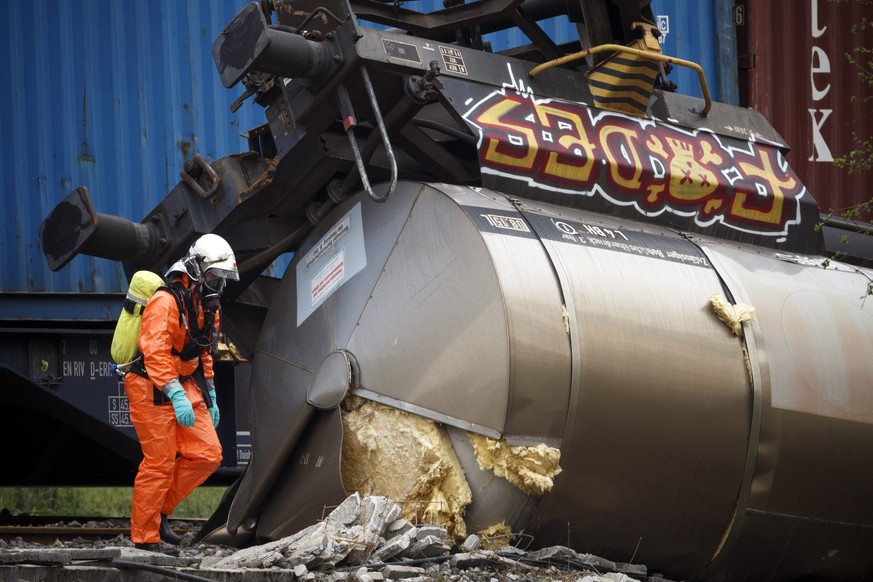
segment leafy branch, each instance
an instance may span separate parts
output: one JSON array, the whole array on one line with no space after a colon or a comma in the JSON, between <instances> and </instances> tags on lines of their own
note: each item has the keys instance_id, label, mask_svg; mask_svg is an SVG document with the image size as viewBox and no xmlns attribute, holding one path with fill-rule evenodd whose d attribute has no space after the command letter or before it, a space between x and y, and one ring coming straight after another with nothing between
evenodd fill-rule
<instances>
[{"instance_id":1,"label":"leafy branch","mask_svg":"<svg viewBox=\"0 0 873 582\"><path fill-rule=\"evenodd\" d=\"M873 32L873 20L864 17L851 27L851 33L858 41L857 45L844 55L849 66L854 68L861 85L873 90L873 48L865 45L865 40L860 37L865 33ZM873 136L860 136L852 132L853 149L844 155L834 159L833 163L838 168L844 169L849 175L873 169ZM854 223L860 232L870 234L870 229L859 224L868 220L873 214L873 198L840 210L832 210L815 226L816 230L820 230L827 222L837 216L847 221ZM873 95L860 97L852 95L850 99L851 103L863 106L873 102ZM873 294L873 279L860 269L854 269L867 279L865 298ZM846 253L835 251L832 257L824 259L821 266L826 269L832 260L840 260ZM853 1L859 4L869 5L873 4L872 0L829 0L835 4ZM840 243L848 244L848 235L842 235ZM873 218L868 221L873 223Z\"/></svg>"},{"instance_id":2,"label":"leafy branch","mask_svg":"<svg viewBox=\"0 0 873 582\"><path fill-rule=\"evenodd\" d=\"M853 132L852 137L854 149L845 155L834 159L834 165L840 168L844 168L850 174L867 170L873 169L873 140L869 137L861 137ZM860 44L844 55L848 64L856 68L859 81L873 90L873 49ZM873 31L873 22L865 17L861 21L850 28L853 35L860 35L868 31ZM858 97L853 95L849 101L858 104L866 104L873 100L873 96ZM865 0L864 4L871 4Z\"/></svg>"}]
</instances>

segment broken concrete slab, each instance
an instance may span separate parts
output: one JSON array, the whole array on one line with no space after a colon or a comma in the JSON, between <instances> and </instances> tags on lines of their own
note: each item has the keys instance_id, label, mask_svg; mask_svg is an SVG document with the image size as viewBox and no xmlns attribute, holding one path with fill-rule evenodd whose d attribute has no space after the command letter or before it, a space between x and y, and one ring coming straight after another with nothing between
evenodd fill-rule
<instances>
[{"instance_id":1,"label":"broken concrete slab","mask_svg":"<svg viewBox=\"0 0 873 582\"><path fill-rule=\"evenodd\" d=\"M384 534L387 540L397 535L401 535L416 527L412 522L404 518L400 518L390 523L386 529Z\"/></svg>"},{"instance_id":2,"label":"broken concrete slab","mask_svg":"<svg viewBox=\"0 0 873 582\"><path fill-rule=\"evenodd\" d=\"M517 561L503 557L494 552L489 550L466 553L461 553L453 555L449 562L453 568L464 570L472 568L484 568L497 570L518 569L533 571L533 567Z\"/></svg>"},{"instance_id":3,"label":"broken concrete slab","mask_svg":"<svg viewBox=\"0 0 873 582\"><path fill-rule=\"evenodd\" d=\"M480 540L479 536L475 534L472 534L467 537L465 541L461 544L460 549L465 552L471 552L477 549L480 544Z\"/></svg>"},{"instance_id":4,"label":"broken concrete slab","mask_svg":"<svg viewBox=\"0 0 873 582\"><path fill-rule=\"evenodd\" d=\"M428 536L415 542L407 549L402 552L400 556L406 558L418 559L423 558L430 558L443 555L448 554L451 548L436 536Z\"/></svg>"},{"instance_id":5,"label":"broken concrete slab","mask_svg":"<svg viewBox=\"0 0 873 582\"><path fill-rule=\"evenodd\" d=\"M426 571L423 567L399 565L389 564L391 565L386 565L379 571L386 579L395 580L413 578L425 575Z\"/></svg>"},{"instance_id":6,"label":"broken concrete slab","mask_svg":"<svg viewBox=\"0 0 873 582\"><path fill-rule=\"evenodd\" d=\"M442 542L446 542L448 533L445 528L433 525L422 525L417 527L416 536L416 540L420 541L428 537L434 537Z\"/></svg>"},{"instance_id":7,"label":"broken concrete slab","mask_svg":"<svg viewBox=\"0 0 873 582\"><path fill-rule=\"evenodd\" d=\"M387 561L399 555L410 547L412 540L409 535L405 534L393 537L389 540L370 555L370 562L382 562Z\"/></svg>"},{"instance_id":8,"label":"broken concrete slab","mask_svg":"<svg viewBox=\"0 0 873 582\"><path fill-rule=\"evenodd\" d=\"M647 574L647 568L643 565L614 562L591 554L581 554L563 546L554 546L527 553L520 559L527 563L534 563L554 565L563 565L582 570L588 569L598 572L612 572L645 578Z\"/></svg>"}]
</instances>

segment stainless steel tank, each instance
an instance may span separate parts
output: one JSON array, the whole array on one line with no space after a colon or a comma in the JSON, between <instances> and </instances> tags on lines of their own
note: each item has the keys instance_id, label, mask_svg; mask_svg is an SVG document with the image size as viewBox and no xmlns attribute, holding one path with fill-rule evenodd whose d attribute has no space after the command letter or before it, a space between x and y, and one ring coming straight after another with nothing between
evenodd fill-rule
<instances>
[{"instance_id":1,"label":"stainless steel tank","mask_svg":"<svg viewBox=\"0 0 873 582\"><path fill-rule=\"evenodd\" d=\"M866 459L873 446L873 300L865 300L872 272L821 260L680 233L658 226L515 198L481 188L402 181L386 205L358 195L337 208L303 243L275 296L253 360L251 400L253 457L230 506L226 535L266 540L288 535L321 518L324 506L338 503L349 492L343 482L341 402L352 394L435 422L446 431L473 495L463 515L468 533L501 523L543 545L561 544L619 561L636 561L674 578L765 579L817 574L850 577L873 571L868 547L873 540L873 471ZM468 434L501 440L509 446L543 445L560 450L560 470L550 491L535 496L480 468ZM714 295L754 309L755 317L735 332L714 312Z\"/></svg>"}]
</instances>

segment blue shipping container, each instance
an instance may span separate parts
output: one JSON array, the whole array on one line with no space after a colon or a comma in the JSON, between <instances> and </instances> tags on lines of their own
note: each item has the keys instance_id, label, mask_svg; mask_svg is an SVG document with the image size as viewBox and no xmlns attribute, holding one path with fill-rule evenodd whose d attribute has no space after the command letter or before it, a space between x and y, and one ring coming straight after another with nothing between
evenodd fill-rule
<instances>
[{"instance_id":1,"label":"blue shipping container","mask_svg":"<svg viewBox=\"0 0 873 582\"><path fill-rule=\"evenodd\" d=\"M245 3L238 0L175 0L123 2L108 0L48 0L41 2L4 2L2 8L5 36L4 57L0 63L0 100L5 138L0 144L0 174L3 178L2 237L0 241L2 268L0 320L67 319L79 320L115 319L119 303L116 294L126 290L127 280L118 262L81 256L55 274L49 270L40 248L37 231L42 220L63 197L82 184L89 189L97 212L124 216L137 221L160 202L177 181L184 162L198 152L210 161L248 148L240 133L264 122L263 109L248 104L233 115L228 108L241 90L227 90L220 83L211 54L212 41Z\"/></svg>"},{"instance_id":2,"label":"blue shipping container","mask_svg":"<svg viewBox=\"0 0 873 582\"><path fill-rule=\"evenodd\" d=\"M708 2L691 3L681 0L653 0L652 6L657 24L662 33L661 42L663 54L694 62L701 66L704 72L712 100L735 105L739 104L737 81L738 75L733 0L712 0ZM676 92L702 98L703 94L697 73L689 68L676 66L669 77L678 87Z\"/></svg>"}]
</instances>

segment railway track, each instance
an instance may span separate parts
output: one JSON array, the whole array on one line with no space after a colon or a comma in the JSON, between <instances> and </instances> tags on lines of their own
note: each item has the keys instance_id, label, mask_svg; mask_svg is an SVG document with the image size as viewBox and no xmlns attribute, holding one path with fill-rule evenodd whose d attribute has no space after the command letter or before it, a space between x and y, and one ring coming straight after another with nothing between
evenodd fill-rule
<instances>
[{"instance_id":1,"label":"railway track","mask_svg":"<svg viewBox=\"0 0 873 582\"><path fill-rule=\"evenodd\" d=\"M107 540L129 536L129 522L128 518L33 516L26 515L12 516L0 516L0 540L11 542L18 540L26 544L52 544L59 541L66 542L81 539L84 544L101 540ZM197 533L206 520L200 519L170 520L173 530L181 536L191 532Z\"/></svg>"}]
</instances>

